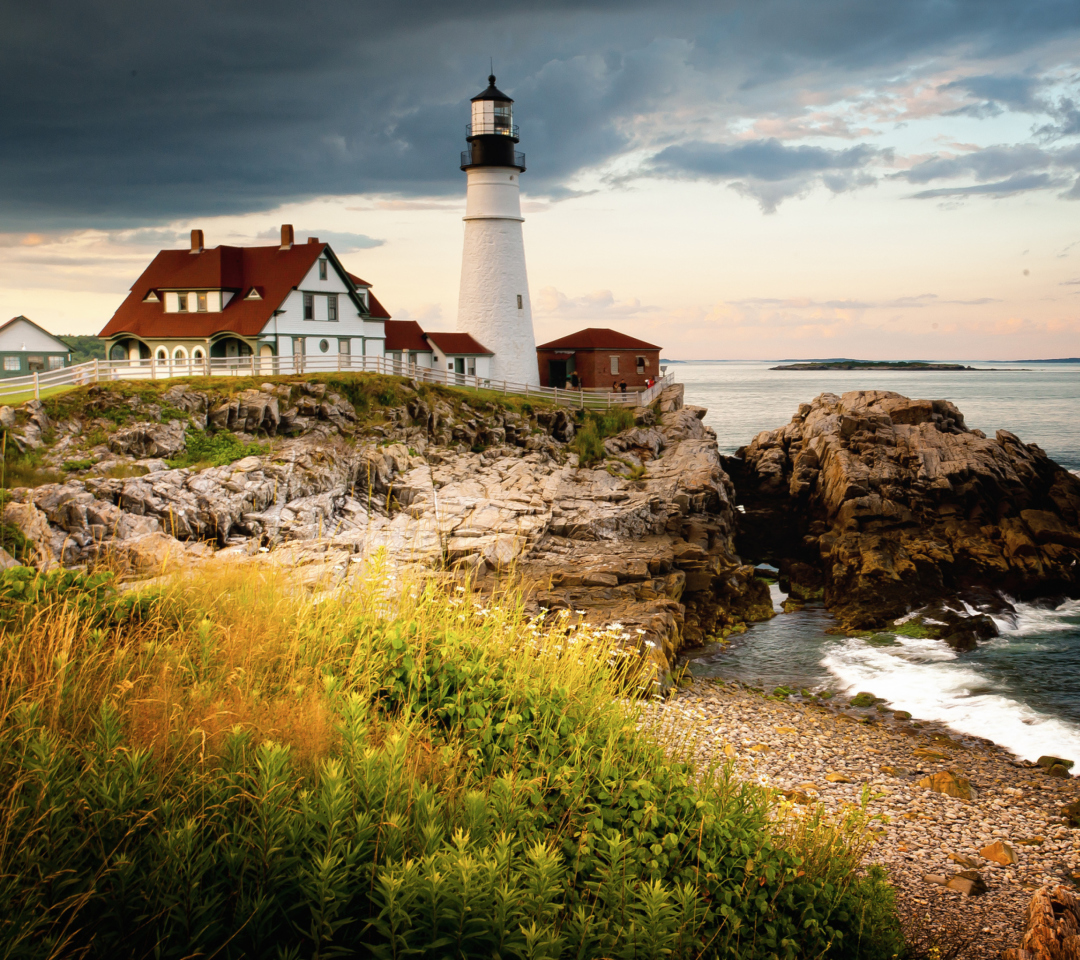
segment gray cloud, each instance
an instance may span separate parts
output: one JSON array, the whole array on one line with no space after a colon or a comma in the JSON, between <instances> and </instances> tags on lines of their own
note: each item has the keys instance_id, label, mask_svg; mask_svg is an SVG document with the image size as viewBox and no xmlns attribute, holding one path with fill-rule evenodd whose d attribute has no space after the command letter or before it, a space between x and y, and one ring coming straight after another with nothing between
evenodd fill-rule
<instances>
[{"instance_id":1,"label":"gray cloud","mask_svg":"<svg viewBox=\"0 0 1080 960\"><path fill-rule=\"evenodd\" d=\"M835 193L874 183L874 178L865 172L866 166L888 153L865 144L837 150L814 146L786 146L774 137L728 144L722 144L696 141L667 147L652 158L651 169L663 175L727 182L741 193L757 200L766 212L774 212L782 200L802 194L819 182Z\"/></svg>"},{"instance_id":2,"label":"gray cloud","mask_svg":"<svg viewBox=\"0 0 1080 960\"><path fill-rule=\"evenodd\" d=\"M369 249L383 245L386 241L356 233L332 231L315 228L298 229L294 230L297 238L305 238L309 236L316 236L321 241L330 243L336 253L341 254L353 252L363 249ZM278 229L272 229L258 233L258 238L272 241L280 239L280 233Z\"/></svg>"},{"instance_id":3,"label":"gray cloud","mask_svg":"<svg viewBox=\"0 0 1080 960\"><path fill-rule=\"evenodd\" d=\"M306 6L280 0L202 0L150 5L129 0L19 4L7 2L0 37L0 229L8 231L151 225L169 218L261 210L313 196L379 192L415 196L459 195L464 181L456 167L470 95L480 90L491 53L503 88L516 97L533 194L564 195L574 174L640 145L642 117L664 129L667 142L703 140L702 115L748 116L763 101L795 112L802 80L836 88L963 47L967 58L1002 57L1080 32L1080 6L1073 0L895 0L887 5L867 0L691 0L675 6L644 0L524 0L502 10L452 0L415 0L400 4L336 0ZM738 183L768 206L817 182L838 191L862 182L858 165L797 172L794 181L756 177ZM1062 102L1051 137L1071 128L1071 107Z\"/></svg>"},{"instance_id":4,"label":"gray cloud","mask_svg":"<svg viewBox=\"0 0 1080 960\"><path fill-rule=\"evenodd\" d=\"M954 115L967 115L979 118L998 115L1006 110L1022 112L1045 112L1045 103L1035 95L1045 85L1045 81L1037 77L1025 75L994 75L990 74L966 77L943 85L942 90L959 90L979 101L950 112Z\"/></svg>"},{"instance_id":5,"label":"gray cloud","mask_svg":"<svg viewBox=\"0 0 1080 960\"><path fill-rule=\"evenodd\" d=\"M955 187L937 188L919 192L912 195L912 199L934 199L946 197L959 197L980 195L1005 197L1028 191L1062 185L1061 180L1056 180L1047 174L1018 174L1003 180L989 183Z\"/></svg>"}]
</instances>

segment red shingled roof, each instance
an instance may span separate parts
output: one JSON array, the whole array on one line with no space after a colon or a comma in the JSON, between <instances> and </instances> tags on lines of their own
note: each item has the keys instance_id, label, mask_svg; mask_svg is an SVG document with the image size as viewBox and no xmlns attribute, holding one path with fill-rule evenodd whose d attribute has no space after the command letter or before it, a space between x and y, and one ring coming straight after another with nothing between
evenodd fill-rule
<instances>
[{"instance_id":1,"label":"red shingled roof","mask_svg":"<svg viewBox=\"0 0 1080 960\"><path fill-rule=\"evenodd\" d=\"M411 351L430 352L430 347L424 338L424 333L417 322L409 320L396 321L388 320L385 324L385 337L384 351L389 352Z\"/></svg>"},{"instance_id":2,"label":"red shingled roof","mask_svg":"<svg viewBox=\"0 0 1080 960\"><path fill-rule=\"evenodd\" d=\"M370 289L370 284L358 277L348 272L347 275L356 286L368 288L368 303L369 313L372 318L389 320L391 315L386 310Z\"/></svg>"},{"instance_id":3,"label":"red shingled roof","mask_svg":"<svg viewBox=\"0 0 1080 960\"><path fill-rule=\"evenodd\" d=\"M462 333L436 331L424 334L428 340L445 354L452 355L470 355L493 356L494 354L468 334Z\"/></svg>"},{"instance_id":4,"label":"red shingled roof","mask_svg":"<svg viewBox=\"0 0 1080 960\"><path fill-rule=\"evenodd\" d=\"M107 338L123 333L150 338L208 337L220 332L230 332L249 337L258 335L293 288L297 287L327 247L325 243L294 244L288 251L275 246L255 247L219 246L194 255L187 249L161 250L131 288L131 292L99 335ZM165 313L161 302L142 302L151 290L210 290L215 289L234 290L235 295L220 313ZM375 318L387 318L388 313L369 291L370 315ZM244 299L253 286L258 288L263 299Z\"/></svg>"},{"instance_id":5,"label":"red shingled roof","mask_svg":"<svg viewBox=\"0 0 1080 960\"><path fill-rule=\"evenodd\" d=\"M643 341L609 328L587 328L547 343L538 345L536 349L569 349L592 350L615 349L643 349L660 350L659 346Z\"/></svg>"}]
</instances>

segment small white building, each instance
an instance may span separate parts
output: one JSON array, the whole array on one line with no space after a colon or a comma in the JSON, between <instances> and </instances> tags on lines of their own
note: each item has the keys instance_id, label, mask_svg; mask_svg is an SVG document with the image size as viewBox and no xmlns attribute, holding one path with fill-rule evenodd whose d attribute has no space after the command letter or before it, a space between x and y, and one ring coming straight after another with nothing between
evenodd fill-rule
<instances>
[{"instance_id":1,"label":"small white building","mask_svg":"<svg viewBox=\"0 0 1080 960\"><path fill-rule=\"evenodd\" d=\"M311 236L304 245L295 243L292 225L284 225L280 245L253 247L220 246L205 250L202 230L192 230L190 250L160 250L99 336L107 340L107 357L114 360L155 360L160 362L217 357L268 357L291 358L283 367L301 369L303 356L383 357L387 314L365 281L347 272L329 245Z\"/></svg>"},{"instance_id":2,"label":"small white building","mask_svg":"<svg viewBox=\"0 0 1080 960\"><path fill-rule=\"evenodd\" d=\"M469 334L439 331L425 332L416 321L389 321L385 322L386 340L385 350L387 358L402 365L402 371L419 368L486 379L490 378L493 353Z\"/></svg>"},{"instance_id":3,"label":"small white building","mask_svg":"<svg viewBox=\"0 0 1080 960\"><path fill-rule=\"evenodd\" d=\"M59 369L71 364L71 347L21 314L0 326L0 378L26 376L36 372Z\"/></svg>"}]
</instances>

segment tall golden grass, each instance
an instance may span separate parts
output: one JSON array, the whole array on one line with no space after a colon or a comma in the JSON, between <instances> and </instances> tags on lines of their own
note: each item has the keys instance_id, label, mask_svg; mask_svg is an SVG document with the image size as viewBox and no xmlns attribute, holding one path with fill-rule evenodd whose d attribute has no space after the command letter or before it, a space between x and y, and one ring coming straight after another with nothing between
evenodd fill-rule
<instances>
[{"instance_id":1,"label":"tall golden grass","mask_svg":"<svg viewBox=\"0 0 1080 960\"><path fill-rule=\"evenodd\" d=\"M760 786L738 783L730 768L694 769L691 733L657 739L634 704L649 685L631 639L617 627L596 632L574 616L531 619L513 586L486 598L437 575L400 581L385 561L359 566L348 585L300 587L271 566L212 564L121 596L101 577L53 586L0 581L0 893L9 907L0 920L0 956L294 956L887 957L899 944L889 892L879 876L859 873L867 816L857 808L835 823L818 814L796 817Z\"/></svg>"}]
</instances>

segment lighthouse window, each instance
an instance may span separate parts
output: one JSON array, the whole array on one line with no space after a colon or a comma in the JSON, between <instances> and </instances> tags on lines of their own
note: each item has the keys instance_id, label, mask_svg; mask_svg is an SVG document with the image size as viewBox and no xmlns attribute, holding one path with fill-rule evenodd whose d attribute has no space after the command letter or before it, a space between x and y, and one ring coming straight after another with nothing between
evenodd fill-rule
<instances>
[{"instance_id":1,"label":"lighthouse window","mask_svg":"<svg viewBox=\"0 0 1080 960\"><path fill-rule=\"evenodd\" d=\"M303 316L304 320L314 320L314 295L310 293L303 293Z\"/></svg>"},{"instance_id":2,"label":"lighthouse window","mask_svg":"<svg viewBox=\"0 0 1080 960\"><path fill-rule=\"evenodd\" d=\"M512 107L508 104L495 103L494 108L494 120L495 132L500 133L508 133L511 127Z\"/></svg>"},{"instance_id":3,"label":"lighthouse window","mask_svg":"<svg viewBox=\"0 0 1080 960\"><path fill-rule=\"evenodd\" d=\"M517 296L517 309L523 309L523 297L520 293Z\"/></svg>"},{"instance_id":4,"label":"lighthouse window","mask_svg":"<svg viewBox=\"0 0 1080 960\"><path fill-rule=\"evenodd\" d=\"M610 373L616 376L619 372L619 356L610 356Z\"/></svg>"}]
</instances>

